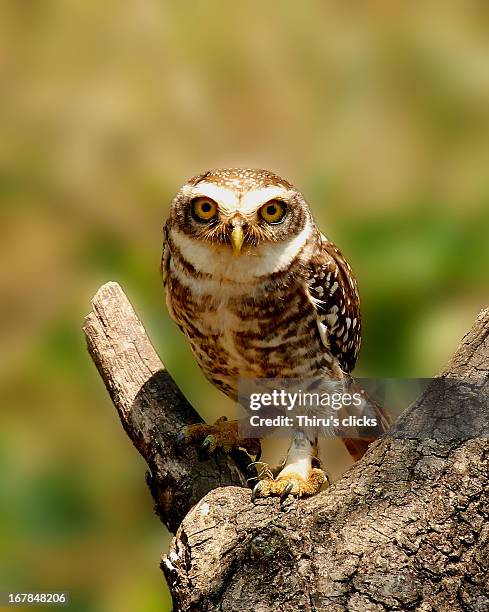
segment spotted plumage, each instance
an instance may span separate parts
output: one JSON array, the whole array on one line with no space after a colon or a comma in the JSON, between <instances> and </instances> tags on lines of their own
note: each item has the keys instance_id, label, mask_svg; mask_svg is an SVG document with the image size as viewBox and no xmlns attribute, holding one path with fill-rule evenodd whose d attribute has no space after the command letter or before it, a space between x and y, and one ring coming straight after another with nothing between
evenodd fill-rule
<instances>
[{"instance_id":1,"label":"spotted plumage","mask_svg":"<svg viewBox=\"0 0 489 612\"><path fill-rule=\"evenodd\" d=\"M195 357L208 379L230 397L237 398L240 378L338 378L353 369L360 345L361 325L357 287L351 268L335 245L319 232L303 195L290 183L269 171L246 169L223 169L203 173L185 183L174 199L164 231L165 236L162 269L169 312L188 339ZM310 475L306 470L301 477L306 482ZM296 493L301 494L301 486L296 484Z\"/></svg>"}]
</instances>

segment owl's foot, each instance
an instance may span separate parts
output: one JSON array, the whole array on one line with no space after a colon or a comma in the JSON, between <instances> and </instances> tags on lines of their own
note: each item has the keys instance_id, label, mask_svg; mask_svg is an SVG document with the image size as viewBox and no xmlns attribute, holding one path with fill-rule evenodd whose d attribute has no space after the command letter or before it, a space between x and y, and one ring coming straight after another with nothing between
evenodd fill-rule
<instances>
[{"instance_id":1,"label":"owl's foot","mask_svg":"<svg viewBox=\"0 0 489 612\"><path fill-rule=\"evenodd\" d=\"M242 448L247 451L249 455L259 457L261 451L260 440L253 438L243 438L239 436L238 427L238 421L228 421L227 417L222 416L212 425L202 423L186 426L181 430L177 436L177 443L180 444L198 442L202 440L201 451L211 455L218 447L228 454L234 449Z\"/></svg>"},{"instance_id":2,"label":"owl's foot","mask_svg":"<svg viewBox=\"0 0 489 612\"><path fill-rule=\"evenodd\" d=\"M289 494L300 498L317 494L321 489L324 484L329 482L326 473L322 470L318 468L312 468L307 479L304 479L300 474L292 472L282 475L279 474L276 479L269 477L264 478L257 483L253 489L252 494L252 501L259 497L280 496L281 504L285 501Z\"/></svg>"}]
</instances>

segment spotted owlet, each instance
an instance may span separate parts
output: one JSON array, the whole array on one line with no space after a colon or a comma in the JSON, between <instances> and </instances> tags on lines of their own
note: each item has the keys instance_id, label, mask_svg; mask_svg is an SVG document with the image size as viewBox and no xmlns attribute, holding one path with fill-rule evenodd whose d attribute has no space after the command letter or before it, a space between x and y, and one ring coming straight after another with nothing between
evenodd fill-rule
<instances>
[{"instance_id":1,"label":"spotted owlet","mask_svg":"<svg viewBox=\"0 0 489 612\"><path fill-rule=\"evenodd\" d=\"M269 171L250 169L222 169L202 173L184 184L173 201L166 225L162 269L169 312L189 340L193 352L206 377L231 398L237 399L239 380L249 378L309 379L316 377L337 378L353 370L361 341L359 301L356 282L349 264L337 248L318 230L306 200L292 184ZM299 496L315 494L325 482L325 475L315 462L317 440L294 430L286 460L276 478L270 476L259 481L254 490L254 496L293 494ZM240 445L254 454L258 454L257 441L239 439L235 423L222 418L213 426L195 426L186 432L189 439L207 435L207 447Z\"/></svg>"}]
</instances>

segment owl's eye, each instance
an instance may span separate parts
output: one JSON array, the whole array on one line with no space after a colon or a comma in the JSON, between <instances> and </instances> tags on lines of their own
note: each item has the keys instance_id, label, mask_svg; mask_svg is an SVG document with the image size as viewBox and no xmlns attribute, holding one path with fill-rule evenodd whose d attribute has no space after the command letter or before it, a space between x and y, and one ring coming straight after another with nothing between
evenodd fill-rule
<instances>
[{"instance_id":1,"label":"owl's eye","mask_svg":"<svg viewBox=\"0 0 489 612\"><path fill-rule=\"evenodd\" d=\"M192 213L195 219L199 221L209 221L215 217L217 213L217 204L212 200L208 198L204 197L200 197L192 200Z\"/></svg>"},{"instance_id":2,"label":"owl's eye","mask_svg":"<svg viewBox=\"0 0 489 612\"><path fill-rule=\"evenodd\" d=\"M286 212L286 206L284 203L277 200L271 200L261 207L259 211L260 215L267 223L274 224L280 223L284 219Z\"/></svg>"}]
</instances>

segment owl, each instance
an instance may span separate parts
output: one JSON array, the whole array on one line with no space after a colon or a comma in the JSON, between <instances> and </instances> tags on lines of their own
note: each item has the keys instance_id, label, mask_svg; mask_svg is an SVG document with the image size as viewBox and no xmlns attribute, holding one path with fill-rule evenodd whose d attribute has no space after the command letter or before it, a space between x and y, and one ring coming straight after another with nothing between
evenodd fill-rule
<instances>
[{"instance_id":1,"label":"owl","mask_svg":"<svg viewBox=\"0 0 489 612\"><path fill-rule=\"evenodd\" d=\"M229 397L237 401L239 380L252 378L283 379L340 379L354 368L361 341L361 321L357 284L350 266L336 246L319 231L305 197L288 181L267 170L230 168L204 172L185 183L172 202L169 217L165 225L162 269L168 312L188 339L193 353L206 377ZM253 489L253 498L272 495L301 497L317 493L326 482L325 472L318 466L318 440L303 430L295 429L291 432L290 447L277 475L267 470ZM228 451L234 446L241 446L254 455L259 455L259 440L240 438L236 423L223 417L213 425L190 426L184 433L187 442L204 437L204 446L210 451L219 446ZM345 443L353 455L362 454L356 442L346 439Z\"/></svg>"}]
</instances>

